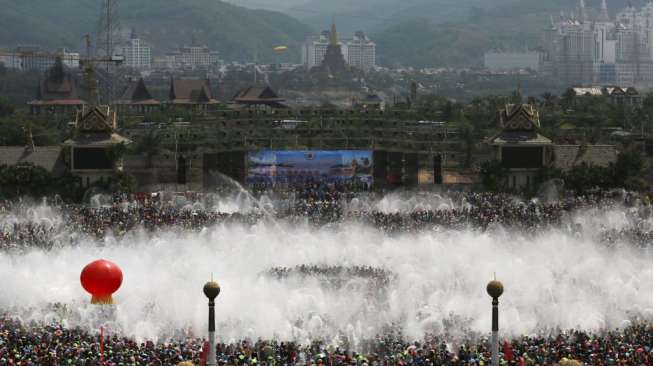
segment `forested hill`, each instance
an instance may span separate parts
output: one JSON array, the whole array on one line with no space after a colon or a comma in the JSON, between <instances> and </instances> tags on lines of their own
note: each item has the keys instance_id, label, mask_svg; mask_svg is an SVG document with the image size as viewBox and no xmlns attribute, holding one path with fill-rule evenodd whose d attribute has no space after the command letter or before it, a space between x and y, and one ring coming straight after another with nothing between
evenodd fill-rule
<instances>
[{"instance_id":1,"label":"forested hill","mask_svg":"<svg viewBox=\"0 0 653 366\"><path fill-rule=\"evenodd\" d=\"M193 39L220 51L225 59L247 61L256 58L261 61L273 60L274 54L272 48L279 45L288 45L291 51L288 56L294 61L299 61L299 45L310 33L309 28L292 17L277 12L247 9L216 0L131 0L119 2L120 25L124 32L123 38L127 38L130 29L134 28L142 38L152 44L154 54L160 54L185 44L190 44ZM40 45L48 48L65 47L79 50L83 44L83 36L88 33L93 34L98 30L101 0L0 0L0 23L3 29L0 33L0 47L8 48L18 45Z\"/></svg>"}]
</instances>

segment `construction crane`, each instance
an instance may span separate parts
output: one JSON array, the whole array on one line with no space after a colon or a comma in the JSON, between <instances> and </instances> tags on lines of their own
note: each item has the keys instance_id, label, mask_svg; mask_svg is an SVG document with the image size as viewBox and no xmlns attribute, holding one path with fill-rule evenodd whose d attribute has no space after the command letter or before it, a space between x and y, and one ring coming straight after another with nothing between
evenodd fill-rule
<instances>
[{"instance_id":1,"label":"construction crane","mask_svg":"<svg viewBox=\"0 0 653 366\"><path fill-rule=\"evenodd\" d=\"M104 64L108 65L112 64L119 65L124 62L124 56L115 56L111 55L106 57L92 57L91 54L91 38L88 34L85 36L86 44L86 58L81 58L79 62L81 67L83 68L85 85L89 94L88 98L91 105L99 105L98 83L95 71L97 64ZM108 101L109 105L111 102L112 96L109 96Z\"/></svg>"}]
</instances>

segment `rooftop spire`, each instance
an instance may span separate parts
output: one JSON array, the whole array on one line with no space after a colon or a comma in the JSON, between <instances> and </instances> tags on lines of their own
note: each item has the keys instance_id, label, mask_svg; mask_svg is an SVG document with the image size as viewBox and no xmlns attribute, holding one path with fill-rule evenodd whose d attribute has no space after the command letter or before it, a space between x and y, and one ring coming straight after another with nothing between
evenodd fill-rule
<instances>
[{"instance_id":1,"label":"rooftop spire","mask_svg":"<svg viewBox=\"0 0 653 366\"><path fill-rule=\"evenodd\" d=\"M335 46L338 45L338 37L336 28L335 19L332 24L330 35L330 44Z\"/></svg>"},{"instance_id":2,"label":"rooftop spire","mask_svg":"<svg viewBox=\"0 0 653 366\"><path fill-rule=\"evenodd\" d=\"M587 20L586 18L585 3L585 1L584 0L580 0L579 9L579 19L582 23L583 22Z\"/></svg>"},{"instance_id":3,"label":"rooftop spire","mask_svg":"<svg viewBox=\"0 0 653 366\"><path fill-rule=\"evenodd\" d=\"M599 21L606 22L610 21L609 16L607 4L607 0L602 0L600 12L599 17Z\"/></svg>"}]
</instances>

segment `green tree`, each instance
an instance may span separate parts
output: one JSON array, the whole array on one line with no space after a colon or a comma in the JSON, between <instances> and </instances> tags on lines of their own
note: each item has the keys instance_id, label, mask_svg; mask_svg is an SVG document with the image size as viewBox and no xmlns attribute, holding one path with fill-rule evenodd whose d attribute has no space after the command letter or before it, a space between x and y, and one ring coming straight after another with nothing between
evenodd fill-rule
<instances>
[{"instance_id":1,"label":"green tree","mask_svg":"<svg viewBox=\"0 0 653 366\"><path fill-rule=\"evenodd\" d=\"M7 165L0 166L0 188L3 195L9 198L15 198L25 196L37 197L46 195L50 193L53 187L51 174L43 168L30 163L19 163L19 164L7 166Z\"/></svg>"},{"instance_id":2,"label":"green tree","mask_svg":"<svg viewBox=\"0 0 653 366\"><path fill-rule=\"evenodd\" d=\"M567 172L564 176L565 185L568 189L572 190L578 194L582 194L595 189L602 189L611 187L611 175L609 169L593 165L589 165L584 163L575 166Z\"/></svg>"},{"instance_id":3,"label":"green tree","mask_svg":"<svg viewBox=\"0 0 653 366\"><path fill-rule=\"evenodd\" d=\"M564 179L564 174L562 170L550 164L546 165L539 169L538 173L535 179L538 184L541 184L550 180L555 179Z\"/></svg>"},{"instance_id":4,"label":"green tree","mask_svg":"<svg viewBox=\"0 0 653 366\"><path fill-rule=\"evenodd\" d=\"M63 176L56 178L54 185L56 187L54 193L58 194L65 202L79 202L83 198L84 190L81 183L81 178L74 176L70 172L66 172Z\"/></svg>"},{"instance_id":5,"label":"green tree","mask_svg":"<svg viewBox=\"0 0 653 366\"><path fill-rule=\"evenodd\" d=\"M5 117L11 115L15 112L15 107L8 99L4 97L0 97L0 117Z\"/></svg>"},{"instance_id":6,"label":"green tree","mask_svg":"<svg viewBox=\"0 0 653 366\"><path fill-rule=\"evenodd\" d=\"M152 167L153 162L153 158L161 152L163 148L163 141L161 136L156 130L150 129L146 134L139 136L136 140L136 144L134 150L137 152L145 154L148 160L148 166Z\"/></svg>"},{"instance_id":7,"label":"green tree","mask_svg":"<svg viewBox=\"0 0 653 366\"><path fill-rule=\"evenodd\" d=\"M561 100L561 104L565 110L567 110L573 107L576 99L576 95L575 91L571 88L568 88L563 95Z\"/></svg>"},{"instance_id":8,"label":"green tree","mask_svg":"<svg viewBox=\"0 0 653 366\"><path fill-rule=\"evenodd\" d=\"M644 188L645 184L642 179L643 176L645 163L640 150L634 147L629 147L620 153L613 167L614 186L621 187L628 189L639 190Z\"/></svg>"},{"instance_id":9,"label":"green tree","mask_svg":"<svg viewBox=\"0 0 653 366\"><path fill-rule=\"evenodd\" d=\"M114 144L107 147L107 155L109 159L112 163L115 169L121 163L123 158L128 151L128 146L123 142L119 144Z\"/></svg>"},{"instance_id":10,"label":"green tree","mask_svg":"<svg viewBox=\"0 0 653 366\"><path fill-rule=\"evenodd\" d=\"M119 173L115 178L114 190L124 193L131 194L137 191L138 184L137 179L132 175L123 173Z\"/></svg>"}]
</instances>

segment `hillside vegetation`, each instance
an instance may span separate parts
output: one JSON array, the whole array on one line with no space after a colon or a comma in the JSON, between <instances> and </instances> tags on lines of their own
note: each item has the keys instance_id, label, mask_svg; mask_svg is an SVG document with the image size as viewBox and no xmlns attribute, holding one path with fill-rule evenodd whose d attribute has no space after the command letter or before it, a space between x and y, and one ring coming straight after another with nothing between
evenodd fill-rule
<instances>
[{"instance_id":1,"label":"hillside vegetation","mask_svg":"<svg viewBox=\"0 0 653 366\"><path fill-rule=\"evenodd\" d=\"M119 2L120 23L124 39L134 27L139 35L154 46L154 54L162 54L178 46L191 43L193 38L198 42L219 50L227 60L252 60L256 57L261 61L274 59L273 46L288 45L292 51L288 55L294 62L299 60L299 45L310 33L309 28L293 18L277 12L247 9L216 0L133 0ZM4 24L0 36L0 47L12 47L20 44L41 45L50 48L63 47L82 49L84 35L97 33L101 1L97 0L28 0L22 1L0 0L0 24Z\"/></svg>"}]
</instances>

